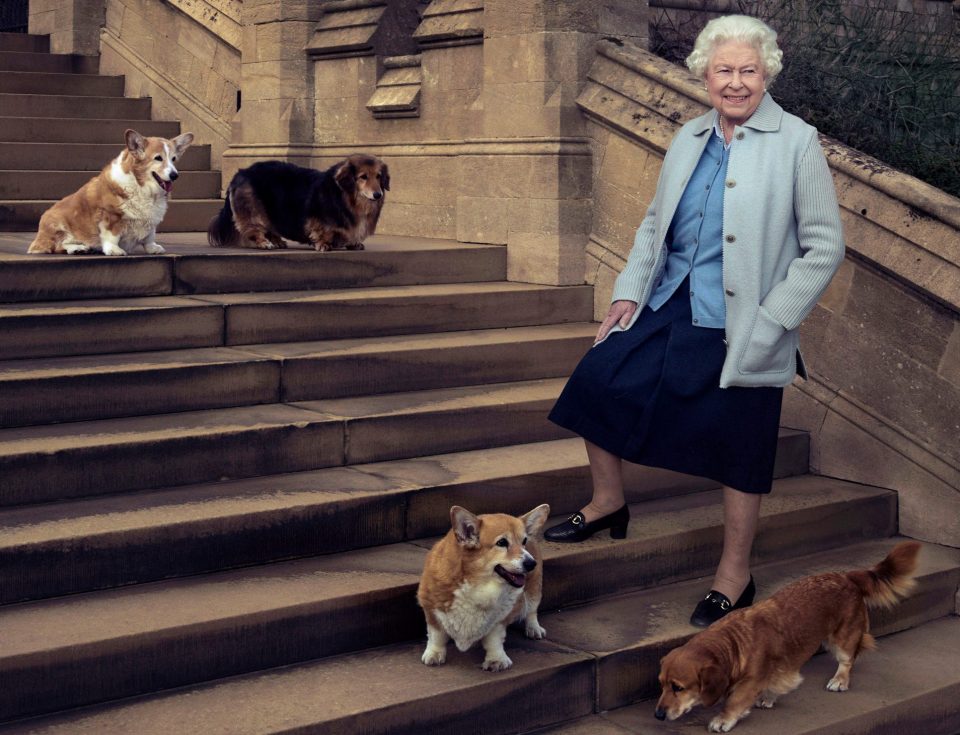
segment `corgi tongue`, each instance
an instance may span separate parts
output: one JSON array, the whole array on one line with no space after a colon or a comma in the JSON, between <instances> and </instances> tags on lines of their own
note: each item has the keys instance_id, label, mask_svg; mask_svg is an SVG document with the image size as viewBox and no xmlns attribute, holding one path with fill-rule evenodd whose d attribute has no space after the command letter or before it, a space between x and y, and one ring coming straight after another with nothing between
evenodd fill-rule
<instances>
[{"instance_id":1,"label":"corgi tongue","mask_svg":"<svg viewBox=\"0 0 960 735\"><path fill-rule=\"evenodd\" d=\"M497 565L494 570L511 585L518 588L523 586L525 582L525 575L510 572L500 565Z\"/></svg>"},{"instance_id":2,"label":"corgi tongue","mask_svg":"<svg viewBox=\"0 0 960 735\"><path fill-rule=\"evenodd\" d=\"M154 178L164 191L168 194L172 189L172 181L164 181L155 173L153 173Z\"/></svg>"}]
</instances>

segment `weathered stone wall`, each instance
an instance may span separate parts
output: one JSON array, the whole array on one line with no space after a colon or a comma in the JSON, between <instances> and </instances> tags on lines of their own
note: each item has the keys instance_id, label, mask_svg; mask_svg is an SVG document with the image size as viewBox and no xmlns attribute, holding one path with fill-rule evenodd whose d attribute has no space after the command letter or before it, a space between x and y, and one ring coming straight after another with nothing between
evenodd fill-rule
<instances>
[{"instance_id":1,"label":"weathered stone wall","mask_svg":"<svg viewBox=\"0 0 960 735\"><path fill-rule=\"evenodd\" d=\"M645 42L645 4L619 0L599 4L589 0L431 0L411 31L420 53L390 58L384 32L389 4L382 0L317 3L323 12L315 18L258 0L244 2L243 88L244 103L234 141L224 160L224 176L256 159L278 157L322 167L359 148L381 156L390 164L393 187L381 221L380 232L442 237L508 245L508 273L513 280L549 283L582 283L582 259L590 225L591 156L585 121L575 105L600 36ZM284 56L268 67L259 59ZM284 35L295 40L284 45L276 40Z\"/></svg>"},{"instance_id":2,"label":"weathered stone wall","mask_svg":"<svg viewBox=\"0 0 960 735\"><path fill-rule=\"evenodd\" d=\"M900 529L906 535L960 547L960 201L839 144L823 140L837 188L849 255L821 302L801 328L801 345L812 379L796 382L785 394L783 424L812 433L811 469L817 473L890 488L899 491ZM652 199L666 147L679 125L709 108L700 80L640 49L603 42L578 103L591 121L595 172L593 222L587 256L586 281L595 285L595 315L600 319L609 305L613 281L625 262L637 227Z\"/></svg>"},{"instance_id":3,"label":"weathered stone wall","mask_svg":"<svg viewBox=\"0 0 960 735\"><path fill-rule=\"evenodd\" d=\"M50 36L50 49L52 53L69 54L96 55L99 51L99 33L104 21L104 0L29 0L28 33Z\"/></svg>"},{"instance_id":4,"label":"weathered stone wall","mask_svg":"<svg viewBox=\"0 0 960 735\"><path fill-rule=\"evenodd\" d=\"M125 95L135 97L151 97L153 119L181 120L183 132L192 131L200 142L210 144L215 165L230 143L232 122L237 110L237 94L240 84L240 0L98 0L105 9L104 26L99 34L100 68L103 74L121 74L125 76Z\"/></svg>"}]
</instances>

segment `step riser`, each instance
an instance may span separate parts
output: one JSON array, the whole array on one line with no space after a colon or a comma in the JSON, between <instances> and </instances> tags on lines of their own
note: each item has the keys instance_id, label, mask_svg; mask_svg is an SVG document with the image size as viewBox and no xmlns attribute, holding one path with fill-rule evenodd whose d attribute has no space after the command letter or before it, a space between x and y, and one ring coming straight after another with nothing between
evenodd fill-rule
<instances>
[{"instance_id":1,"label":"step riser","mask_svg":"<svg viewBox=\"0 0 960 735\"><path fill-rule=\"evenodd\" d=\"M334 501L306 503L296 507L216 518L208 521L122 531L103 536L68 539L10 549L0 556L0 566L14 571L0 588L0 604L49 597L293 558L307 557L442 535L449 527L449 508L458 504L480 513L496 511L520 515L548 499L555 516L578 510L589 497L592 485L587 464L563 471L522 474L489 482L470 482L344 498ZM689 476L664 479L666 472L626 463L624 477L628 503L714 488L717 483ZM775 476L781 478L806 471L792 460L799 439L806 443L807 436L781 436ZM206 486L196 487L196 497L203 497ZM317 487L326 487L321 480L314 480ZM311 486L305 478L298 487ZM269 479L260 484L271 488ZM281 493L285 486L273 485Z\"/></svg>"},{"instance_id":2,"label":"step riser","mask_svg":"<svg viewBox=\"0 0 960 735\"><path fill-rule=\"evenodd\" d=\"M304 304L269 304L224 307L194 302L179 308L148 309L84 314L19 315L0 318L0 352L8 359L116 353L223 345L235 345L383 336L410 333L430 333L550 323L550 315L557 323L589 320L589 289L575 289L545 293L475 294L468 303L457 309L458 296L434 296Z\"/></svg>"},{"instance_id":3,"label":"step riser","mask_svg":"<svg viewBox=\"0 0 960 735\"><path fill-rule=\"evenodd\" d=\"M56 143L0 143L0 170L63 170L93 172L99 173L103 168L123 151L123 146L114 144ZM181 171L202 171L210 169L211 150L209 145L201 144L190 147L177 162L177 169ZM175 184L174 197L178 194Z\"/></svg>"},{"instance_id":4,"label":"step riser","mask_svg":"<svg viewBox=\"0 0 960 735\"><path fill-rule=\"evenodd\" d=\"M58 117L40 118L18 117L2 117L0 121L0 140L7 142L21 142L114 144L122 145L125 129L132 128L144 135L171 138L175 137L181 132L179 123L155 121L140 119L115 120L111 119L65 119Z\"/></svg>"},{"instance_id":5,"label":"step riser","mask_svg":"<svg viewBox=\"0 0 960 735\"><path fill-rule=\"evenodd\" d=\"M57 118L120 119L129 120L149 120L151 112L151 98L123 98L107 97L97 98L42 95L0 94L0 111L4 117Z\"/></svg>"},{"instance_id":6,"label":"step riser","mask_svg":"<svg viewBox=\"0 0 960 735\"><path fill-rule=\"evenodd\" d=\"M167 413L282 401L287 402L529 380L568 375L590 344L590 340L573 338L520 344L469 346L452 349L422 349L411 352L389 352L382 357L368 356L337 359L310 358L279 360L255 359L234 363L114 370L106 368L98 374L71 375L0 382L0 428Z\"/></svg>"},{"instance_id":7,"label":"step riser","mask_svg":"<svg viewBox=\"0 0 960 735\"><path fill-rule=\"evenodd\" d=\"M210 220L220 209L221 203L218 199L184 201L173 198L170 203L166 216L157 228L160 234L176 232L194 232L205 230ZM39 202L0 201L0 232L36 231L41 215L56 202L51 200ZM163 239L159 236L158 242L163 245ZM142 250L136 252L142 255Z\"/></svg>"},{"instance_id":8,"label":"step riser","mask_svg":"<svg viewBox=\"0 0 960 735\"><path fill-rule=\"evenodd\" d=\"M0 33L0 52L14 52L45 53L49 53L49 36L43 35L31 35L24 33L8 32Z\"/></svg>"},{"instance_id":9,"label":"step riser","mask_svg":"<svg viewBox=\"0 0 960 735\"><path fill-rule=\"evenodd\" d=\"M124 78L120 76L83 76L67 74L7 73L0 71L0 93L82 96L124 96Z\"/></svg>"},{"instance_id":10,"label":"step riser","mask_svg":"<svg viewBox=\"0 0 960 735\"><path fill-rule=\"evenodd\" d=\"M240 430L224 434L208 432L190 437L173 436L159 441L108 440L96 446L65 449L53 454L46 450L25 451L0 460L0 474L5 478L0 493L0 505L15 505L159 487L309 470L339 465L425 455L563 438L570 435L544 418L553 401L534 400L492 407L479 407L350 420L345 427L343 421L304 411L302 423ZM397 431L417 433L397 436Z\"/></svg>"},{"instance_id":11,"label":"step riser","mask_svg":"<svg viewBox=\"0 0 960 735\"><path fill-rule=\"evenodd\" d=\"M599 711L613 709L644 699L658 697L660 692L657 682L661 658L671 650L685 643L691 637L692 633L666 643L613 653L603 658L598 666ZM914 595L888 611L870 610L871 632L877 636L883 636L951 614L949 600L957 587L958 575L956 570L919 577ZM863 665L870 665L871 654L865 654ZM855 680L857 667L855 663L852 676ZM817 686L823 686L826 682L817 682ZM804 686L810 686L814 682L807 682ZM930 603L926 608L923 603Z\"/></svg>"},{"instance_id":12,"label":"step riser","mask_svg":"<svg viewBox=\"0 0 960 735\"><path fill-rule=\"evenodd\" d=\"M293 342L366 336L371 337L415 333L426 333L588 321L592 318L592 295L589 287L542 292L478 293L452 300L449 296L416 296L393 298L371 298L363 302L335 303L329 301L246 304L234 304L227 307L226 341L230 345Z\"/></svg>"},{"instance_id":13,"label":"step riser","mask_svg":"<svg viewBox=\"0 0 960 735\"><path fill-rule=\"evenodd\" d=\"M100 171L0 171L0 200L40 200L49 201L55 197L62 198L78 190ZM211 171L184 171L176 183L175 196L180 199L220 198L220 173Z\"/></svg>"},{"instance_id":14,"label":"step riser","mask_svg":"<svg viewBox=\"0 0 960 735\"><path fill-rule=\"evenodd\" d=\"M422 284L502 281L506 271L506 249L501 247L435 251L356 253L343 251L330 253L298 252L277 253L265 258L250 254L217 251L217 257L181 255L162 257L33 257L7 263L0 271L0 291L7 303L205 293L254 292L311 289L332 289ZM21 247L24 254L29 244L28 239Z\"/></svg>"},{"instance_id":15,"label":"step riser","mask_svg":"<svg viewBox=\"0 0 960 735\"><path fill-rule=\"evenodd\" d=\"M414 601L414 584L397 584L379 593L354 596L333 605L326 603L280 610L268 619L258 614L256 621L228 620L193 629L113 642L106 650L68 651L54 663L22 664L23 669L11 673L11 688L0 694L0 720L29 715L160 689L422 637L424 632L423 614ZM607 583L602 593L609 596L635 587L649 587L652 580L692 578L712 572L722 546L721 526L690 533L700 538L675 553L656 540L621 541L629 560L613 573L595 563L574 570L555 557L544 561L545 596L540 608L545 611L574 603L585 578L603 574ZM808 549L820 550L841 544L852 536L865 539L877 534L876 516L889 515L895 498L876 495L872 501L845 507L839 502L828 516L845 529L840 542L824 528L822 507L818 515L796 510L777 518L776 527L762 530L757 539L767 561L803 552L780 538L806 536ZM663 652L642 649L633 656L633 699L647 697ZM621 682L606 682L608 660L623 678L622 651L601 658L598 662L601 710L621 705L609 703L607 692ZM952 600L952 593L944 591L952 580L955 591L956 579L943 574L928 592L939 599L941 608ZM687 564L681 573L674 564L681 557ZM930 610L934 618L943 614ZM643 656L642 667L635 659Z\"/></svg>"},{"instance_id":16,"label":"step riser","mask_svg":"<svg viewBox=\"0 0 960 735\"><path fill-rule=\"evenodd\" d=\"M0 51L0 74L4 71L93 74L97 74L99 70L99 56L84 56L68 54L58 54Z\"/></svg>"}]
</instances>

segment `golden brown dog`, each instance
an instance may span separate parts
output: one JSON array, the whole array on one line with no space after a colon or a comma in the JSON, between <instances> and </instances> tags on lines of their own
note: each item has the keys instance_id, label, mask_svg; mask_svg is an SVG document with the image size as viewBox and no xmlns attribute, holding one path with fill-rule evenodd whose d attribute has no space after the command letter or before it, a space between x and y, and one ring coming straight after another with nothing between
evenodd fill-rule
<instances>
[{"instance_id":1,"label":"golden brown dog","mask_svg":"<svg viewBox=\"0 0 960 735\"><path fill-rule=\"evenodd\" d=\"M174 138L145 137L130 128L125 133L125 149L79 190L57 202L42 215L36 237L28 248L28 253L67 253L71 254L99 251L106 255L125 255L139 244L147 254L161 254L165 249L155 242L156 229L167 211L168 199L173 183L179 175L175 164L194 139L193 133L185 133Z\"/></svg>"},{"instance_id":2,"label":"golden brown dog","mask_svg":"<svg viewBox=\"0 0 960 735\"><path fill-rule=\"evenodd\" d=\"M725 696L724 710L707 725L710 732L727 732L749 713L752 705L770 709L778 697L795 689L802 681L799 670L824 641L840 665L825 687L831 691L846 691L849 687L851 666L860 652L876 647L869 630L867 607L891 607L912 589L920 543L902 541L873 569L809 576L792 583L756 605L729 614L662 658L659 679L662 689L655 714L658 719L675 720L698 705L711 706Z\"/></svg>"},{"instance_id":3,"label":"golden brown dog","mask_svg":"<svg viewBox=\"0 0 960 735\"><path fill-rule=\"evenodd\" d=\"M285 239L311 244L318 251L337 249L363 249L363 240L374 234L390 183L388 167L378 158L364 154L354 154L321 172L282 161L261 161L237 172L231 180L221 212L210 221L207 240L212 247L243 246L263 249L286 248Z\"/></svg>"},{"instance_id":4,"label":"golden brown dog","mask_svg":"<svg viewBox=\"0 0 960 735\"><path fill-rule=\"evenodd\" d=\"M464 652L478 641L482 641L486 656L481 668L490 671L502 671L513 665L503 648L507 625L523 619L527 637L542 639L546 631L539 625L537 613L542 591L542 572L537 560L539 553L537 541L551 509L544 503L519 518L504 514L475 515L457 505L450 510L452 528L428 553L416 597L426 616L428 642L421 661L428 665L437 665L445 662L447 641L452 638L458 649Z\"/></svg>"}]
</instances>

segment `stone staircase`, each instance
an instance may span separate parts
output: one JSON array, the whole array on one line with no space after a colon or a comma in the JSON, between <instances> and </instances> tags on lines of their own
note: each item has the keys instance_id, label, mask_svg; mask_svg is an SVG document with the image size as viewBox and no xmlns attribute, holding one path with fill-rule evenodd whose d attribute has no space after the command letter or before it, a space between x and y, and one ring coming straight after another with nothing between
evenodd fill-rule
<instances>
[{"instance_id":1,"label":"stone staircase","mask_svg":"<svg viewBox=\"0 0 960 735\"><path fill-rule=\"evenodd\" d=\"M594 333L591 288L507 283L504 248L378 235L360 252L212 250L200 232L165 235L165 256L26 256L30 231L0 235L0 733L143 735L318 733L381 735L408 733L657 733L705 730L708 713L664 724L652 717L659 657L695 632L685 621L716 565L722 536L720 490L710 481L629 465L626 478L633 520L626 540L613 542L605 533L579 545L544 544L543 642L511 632L506 645L515 667L498 675L481 671L482 650L450 651L446 666L429 668L419 663L426 630L413 596L427 549L448 527L449 506L519 513L548 501L558 519L581 506L591 492L583 444L544 419L547 411ZM801 689L737 726L742 733L859 733L952 735L960 730L960 620L955 616L960 550L925 544L916 594L892 611L873 616L881 647L855 667L852 691L839 695L822 690L831 661L815 656ZM754 569L761 597L804 573L874 565L897 541L897 496L887 490L808 475L808 439L786 428L780 434L774 493L764 501Z\"/></svg>"},{"instance_id":2,"label":"stone staircase","mask_svg":"<svg viewBox=\"0 0 960 735\"><path fill-rule=\"evenodd\" d=\"M98 76L99 57L48 53L48 37L13 33L0 33L0 231L34 230L41 214L58 199L77 190L122 150L124 129L133 127L143 134L172 137L182 132L179 123L151 121L151 99L125 99L123 76ZM199 143L188 149L179 164L180 175L162 231L202 231L219 207L220 173L211 169L210 146Z\"/></svg>"}]
</instances>

